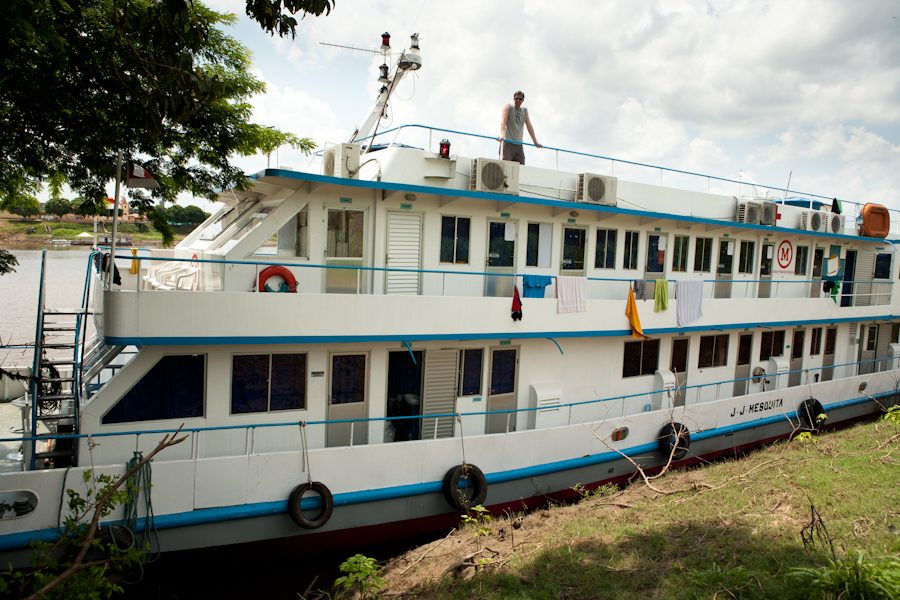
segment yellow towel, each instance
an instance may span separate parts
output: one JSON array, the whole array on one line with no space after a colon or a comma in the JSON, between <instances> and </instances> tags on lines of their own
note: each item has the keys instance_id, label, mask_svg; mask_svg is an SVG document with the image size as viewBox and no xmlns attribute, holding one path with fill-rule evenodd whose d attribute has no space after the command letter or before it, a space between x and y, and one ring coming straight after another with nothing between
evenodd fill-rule
<instances>
[{"instance_id":1,"label":"yellow towel","mask_svg":"<svg viewBox=\"0 0 900 600\"><path fill-rule=\"evenodd\" d=\"M654 304L654 312L658 312L663 310L667 310L668 306L667 280L661 279L656 281L655 285Z\"/></svg>"},{"instance_id":2,"label":"yellow towel","mask_svg":"<svg viewBox=\"0 0 900 600\"><path fill-rule=\"evenodd\" d=\"M629 286L628 293L628 299L625 314L630 322L632 330L632 337L637 338L650 339L643 334L639 318L633 291Z\"/></svg>"},{"instance_id":3,"label":"yellow towel","mask_svg":"<svg viewBox=\"0 0 900 600\"><path fill-rule=\"evenodd\" d=\"M138 274L139 270L139 261L135 259L132 259L131 263L130 274ZM137 257L139 251L135 248L131 248L132 256Z\"/></svg>"}]
</instances>

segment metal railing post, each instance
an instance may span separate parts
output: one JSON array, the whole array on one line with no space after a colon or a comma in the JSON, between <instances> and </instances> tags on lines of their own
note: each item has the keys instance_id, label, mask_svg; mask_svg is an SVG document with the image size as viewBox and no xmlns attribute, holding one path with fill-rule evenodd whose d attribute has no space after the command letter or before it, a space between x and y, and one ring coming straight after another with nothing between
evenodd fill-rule
<instances>
[{"instance_id":1,"label":"metal railing post","mask_svg":"<svg viewBox=\"0 0 900 600\"><path fill-rule=\"evenodd\" d=\"M350 426L350 446L352 449L354 443L355 421L351 419Z\"/></svg>"}]
</instances>

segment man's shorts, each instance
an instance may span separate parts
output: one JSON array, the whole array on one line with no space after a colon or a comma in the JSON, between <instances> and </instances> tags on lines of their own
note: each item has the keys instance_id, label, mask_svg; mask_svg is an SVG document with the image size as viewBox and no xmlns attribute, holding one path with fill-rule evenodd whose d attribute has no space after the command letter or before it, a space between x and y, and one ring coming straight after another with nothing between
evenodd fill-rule
<instances>
[{"instance_id":1,"label":"man's shorts","mask_svg":"<svg viewBox=\"0 0 900 600\"><path fill-rule=\"evenodd\" d=\"M501 142L501 156L502 160L511 161L516 161L523 165L525 164L525 159L523 147L522 145L505 142Z\"/></svg>"}]
</instances>

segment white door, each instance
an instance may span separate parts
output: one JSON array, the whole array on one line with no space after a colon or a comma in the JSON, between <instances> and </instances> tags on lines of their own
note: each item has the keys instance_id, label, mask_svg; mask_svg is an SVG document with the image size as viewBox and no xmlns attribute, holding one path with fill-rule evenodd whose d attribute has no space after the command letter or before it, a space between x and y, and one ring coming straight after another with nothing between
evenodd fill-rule
<instances>
[{"instance_id":1,"label":"white door","mask_svg":"<svg viewBox=\"0 0 900 600\"><path fill-rule=\"evenodd\" d=\"M325 261L328 266L341 267L325 269L325 281L326 293L337 293L352 294L365 292L366 279L358 268L365 265L365 231L366 225L365 210L335 208L327 208Z\"/></svg>"},{"instance_id":2,"label":"white door","mask_svg":"<svg viewBox=\"0 0 900 600\"><path fill-rule=\"evenodd\" d=\"M386 269L407 269L411 271L386 271L385 293L396 295L418 295L420 291L420 273L415 271L420 270L422 227L422 215L405 212L387 212L388 230Z\"/></svg>"},{"instance_id":3,"label":"white door","mask_svg":"<svg viewBox=\"0 0 900 600\"><path fill-rule=\"evenodd\" d=\"M874 277L875 257L875 252L861 250L858 254L857 259L855 279L858 283L856 291L857 292L855 306L869 306L873 304L871 295L872 289L872 282Z\"/></svg>"},{"instance_id":4,"label":"white door","mask_svg":"<svg viewBox=\"0 0 900 600\"><path fill-rule=\"evenodd\" d=\"M429 350L425 355L425 367L422 415L452 415L455 411L459 350ZM455 417L450 416L423 419L422 439L445 438L453 437Z\"/></svg>"},{"instance_id":5,"label":"white door","mask_svg":"<svg viewBox=\"0 0 900 600\"><path fill-rule=\"evenodd\" d=\"M367 381L367 354L336 354L331 356L331 363L328 420L337 422L327 424L326 438L327 447L345 446L352 445L366 444L368 430L366 393Z\"/></svg>"}]
</instances>

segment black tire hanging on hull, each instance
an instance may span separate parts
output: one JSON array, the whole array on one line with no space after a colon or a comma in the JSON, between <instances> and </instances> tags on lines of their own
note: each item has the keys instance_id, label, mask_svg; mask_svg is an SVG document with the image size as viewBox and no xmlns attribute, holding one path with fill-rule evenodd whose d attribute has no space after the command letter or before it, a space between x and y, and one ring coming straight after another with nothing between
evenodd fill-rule
<instances>
[{"instance_id":1,"label":"black tire hanging on hull","mask_svg":"<svg viewBox=\"0 0 900 600\"><path fill-rule=\"evenodd\" d=\"M445 498L450 506L456 510L466 512L473 506L483 505L487 495L487 483L483 472L475 465L464 463L451 468L445 475L442 488ZM473 488L471 498L465 489L459 489L460 480L469 482Z\"/></svg>"},{"instance_id":2,"label":"black tire hanging on hull","mask_svg":"<svg viewBox=\"0 0 900 600\"><path fill-rule=\"evenodd\" d=\"M328 488L323 484L319 482L303 483L296 487L289 496L287 511L292 520L299 526L308 529L316 529L322 527L330 518L333 512L334 506L333 496ZM323 505L322 511L314 519L310 519L303 515L301 509L301 502L303 495L308 491L316 493L321 497Z\"/></svg>"},{"instance_id":3,"label":"black tire hanging on hull","mask_svg":"<svg viewBox=\"0 0 900 600\"><path fill-rule=\"evenodd\" d=\"M801 427L806 430L816 432L821 432L827 419L827 414L821 403L816 398L810 398L802 402L797 412ZM820 415L826 415L825 418L819 418Z\"/></svg>"},{"instance_id":4,"label":"black tire hanging on hull","mask_svg":"<svg viewBox=\"0 0 900 600\"><path fill-rule=\"evenodd\" d=\"M689 449L690 443L690 432L688 428L680 423L670 422L663 426L658 437L658 449L664 460L668 461L671 456L673 462L682 460L686 455Z\"/></svg>"}]
</instances>

